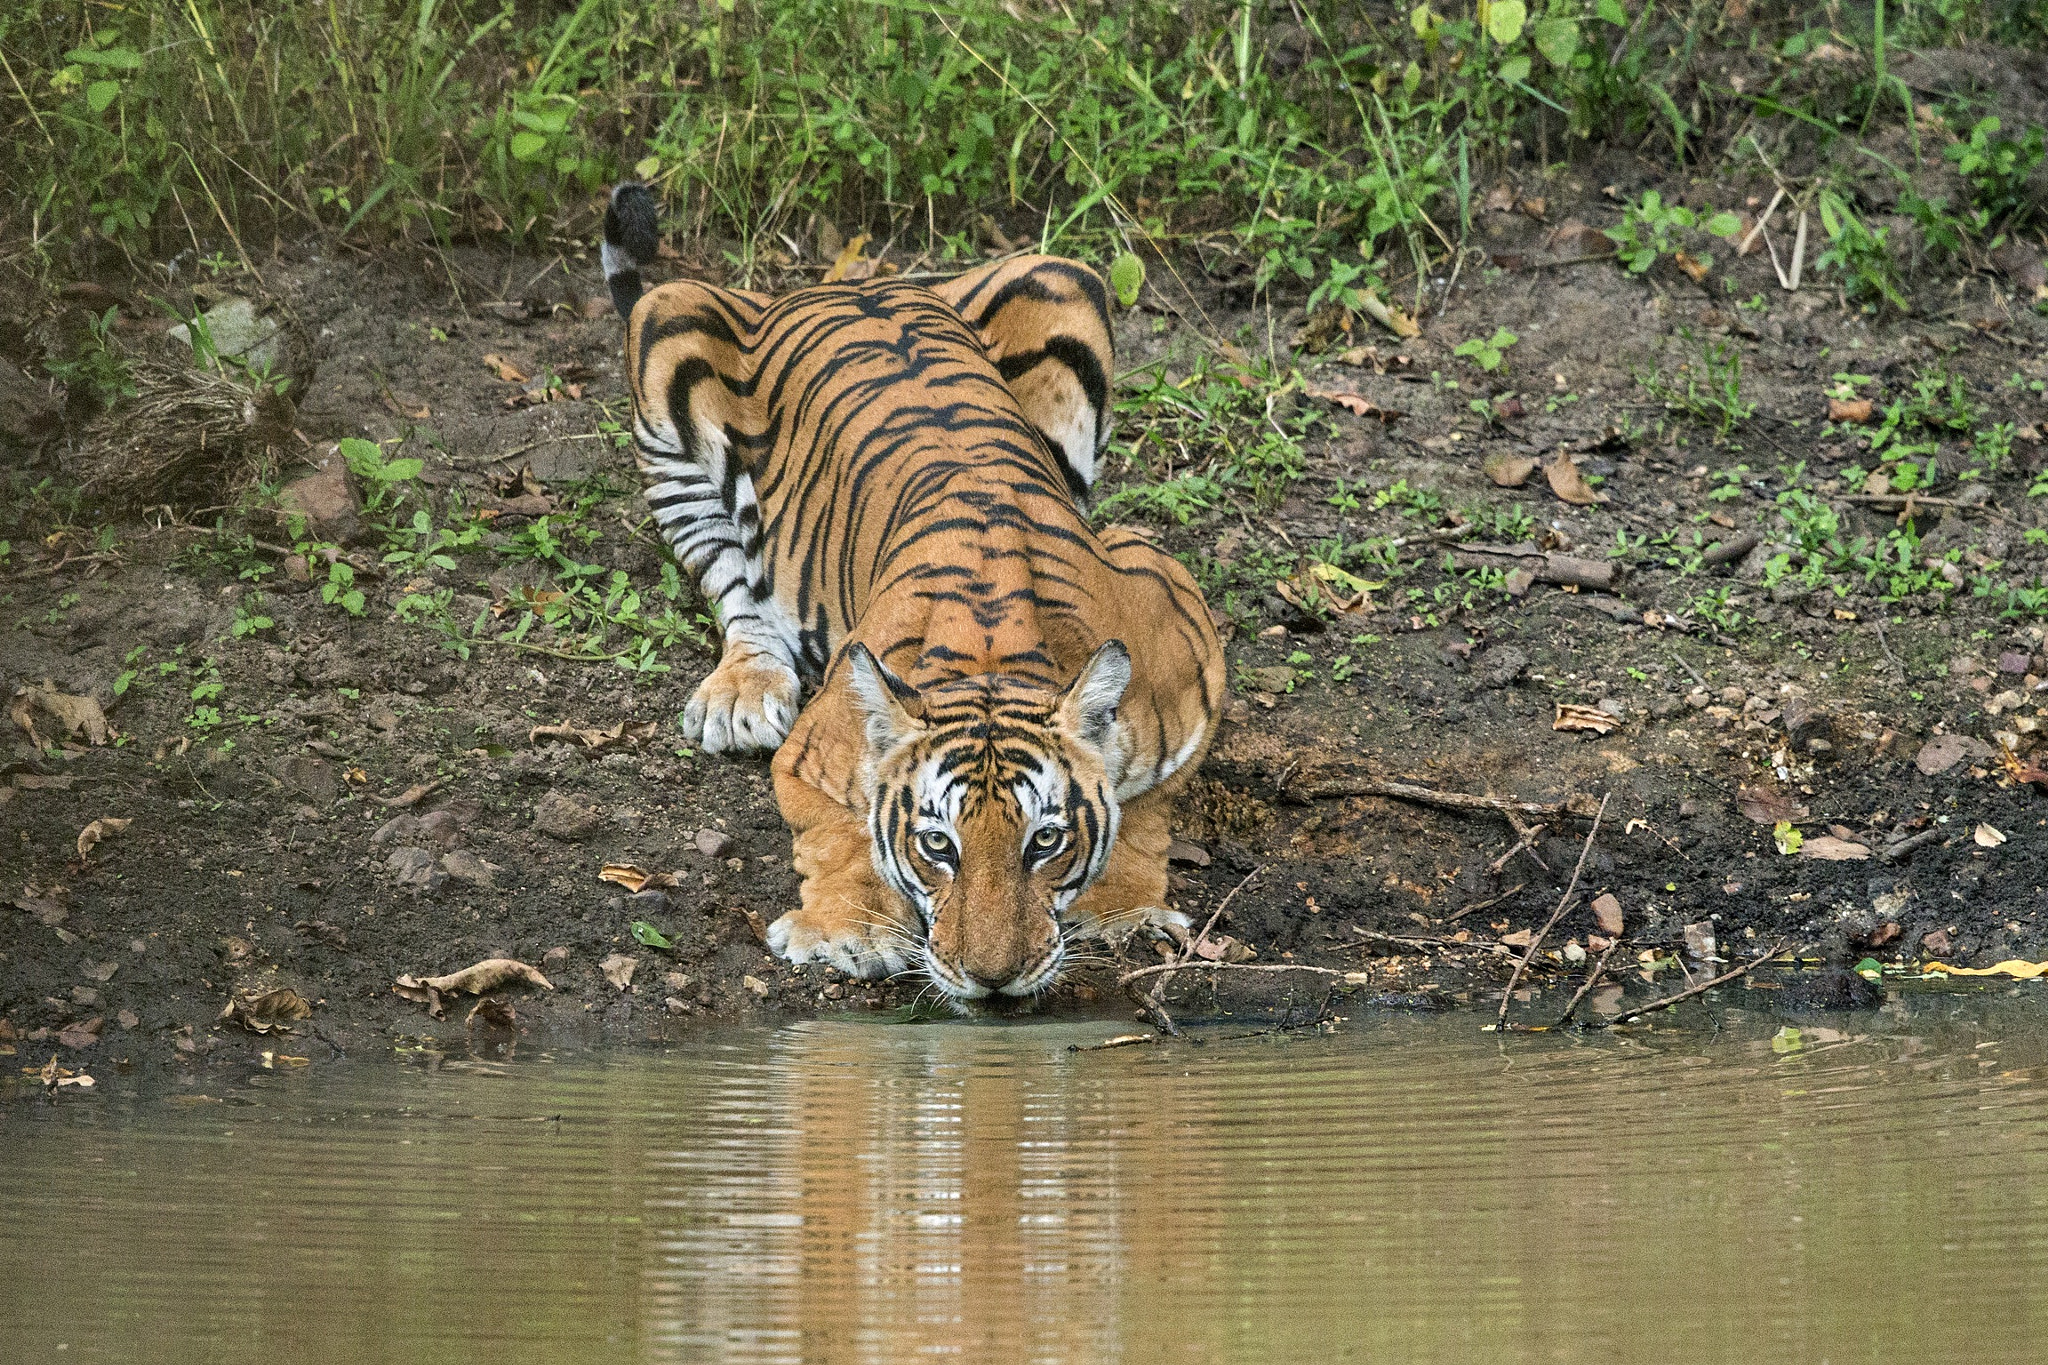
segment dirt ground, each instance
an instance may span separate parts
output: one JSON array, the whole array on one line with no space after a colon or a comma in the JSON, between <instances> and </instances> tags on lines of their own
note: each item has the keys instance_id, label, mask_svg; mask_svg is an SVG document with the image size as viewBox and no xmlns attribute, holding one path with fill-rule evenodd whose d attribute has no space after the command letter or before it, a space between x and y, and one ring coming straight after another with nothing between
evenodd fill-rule
<instances>
[{"instance_id":1,"label":"dirt ground","mask_svg":"<svg viewBox=\"0 0 2048 1365\"><path fill-rule=\"evenodd\" d=\"M1409 577L1334 619L1257 590L1233 598L1229 719L1184 813L1175 894L1198 924L1236 889L1216 927L1255 962L1340 967L1369 979L1331 1008L1491 998L1525 932L1557 906L1605 797L1575 903L1535 965L1539 989L1569 988L1611 895L1633 993L1643 952L1737 958L1783 940L1813 956L1873 955L1889 964L2042 959L2048 817L1995 738L2029 752L2048 660L2039 623L2000 618L1966 592L1894 601L1767 581L1783 467L1800 460L1851 534L1883 535L1903 505L1848 499L1853 431L1823 424L1832 375L1855 371L1893 395L1935 362L1964 377L1986 416L2017 428L2013 459L1977 493L1948 482L1911 513L1927 544L2024 582L2042 571L2027 486L2048 459L2039 435L2048 327L1988 274L1925 289L1914 316L1869 317L1821 286L1782 292L1763 253L1726 261L1704 287L1664 264L1640 278L1587 254L1561 222L1615 220L1597 176L1552 182L1545 210L1486 211L1466 259L1413 340L1362 330L1303 363L1309 389L1357 393L1377 414L1288 393L1330 414L1286 500L1161 527L1164 544L1221 562L1379 534L1411 537ZM17 704L31 685L98 700L113 733L98 745L31 711L47 748L9 723L0 803L0 1042L27 1063L369 1044L506 1027L452 999L441 1021L392 983L504 956L540 967L555 988L512 990L510 1029L656 1038L704 1017L907 1006L918 983L858 983L770 959L758 935L797 893L764 763L682 752L675 718L713 656L685 645L655 674L480 642L465 661L391 608L406 591L453 589L452 616L501 637L543 581L480 548L450 570L370 578L380 547L368 537L360 619L284 572L277 519L235 513L264 563L260 631L233 634L251 589L207 532L217 515L122 514L101 541L24 503L0 580L0 674ZM495 539L540 510L587 503L577 558L655 584L664 552L641 526L630 459L597 425L623 413L618 321L601 308L594 259L511 260L477 251L367 259L301 246L262 263L263 285L307 325L319 367L297 415L307 457L346 435L392 443L436 493L499 509ZM1283 352L1304 325L1299 310L1269 312L1198 253L1161 268L1122 325L1123 364L1185 368L1200 331ZM1531 514L1522 566L1557 554L1626 567L1613 591L1538 581L1518 597L1484 591L1467 607L1435 559L1496 535L1456 509L1520 507ZM1718 341L1739 349L1752 417L1721 445L1643 390ZM1575 507L1546 486L1497 487L1487 457L1574 452L1607 501ZM1325 985L1277 974L1173 991L1183 1010L1320 1005ZM221 1018L223 1007L284 986L313 1006L284 1039ZM1040 1008L1127 1012L1113 964L1076 971ZM1514 815L1373 793L1389 779L1443 792L1573 805L1575 813ZM508 406L520 389L483 358L582 378L556 401ZM1681 576L1653 548L1669 533L1749 550ZM1490 376L1451 352L1501 326L1520 338ZM632 892L599 876L607 863L673 873L675 885ZM61 442L21 464L20 488L61 470ZM193 687L212 679L222 724L195 728ZM1441 511L1371 497L1396 487L1435 491ZM628 726L592 745L534 731ZM1170 946L1139 940L1115 956L1148 965ZM80 832L106 818L133 822L92 845ZM656 926L672 949L636 944L633 921Z\"/></svg>"}]
</instances>

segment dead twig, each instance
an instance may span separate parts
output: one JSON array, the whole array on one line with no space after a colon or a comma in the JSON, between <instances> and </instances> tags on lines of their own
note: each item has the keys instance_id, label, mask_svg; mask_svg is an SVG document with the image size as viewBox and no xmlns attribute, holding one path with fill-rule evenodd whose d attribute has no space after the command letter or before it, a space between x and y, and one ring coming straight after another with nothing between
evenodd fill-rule
<instances>
[{"instance_id":1,"label":"dead twig","mask_svg":"<svg viewBox=\"0 0 2048 1365\"><path fill-rule=\"evenodd\" d=\"M1592 818L1598 806L1589 795L1576 794L1560 802L1523 801L1513 798L1436 790L1409 783L1362 777L1334 777L1311 785L1297 794L1309 800L1362 796L1376 796L1463 811L1510 811L1523 815L1550 817L1562 815Z\"/></svg>"},{"instance_id":2,"label":"dead twig","mask_svg":"<svg viewBox=\"0 0 2048 1365\"><path fill-rule=\"evenodd\" d=\"M1602 797L1569 884L1551 916L1533 938L1517 963L1503 992L1497 1017L1497 1026L1504 1025L1512 995L1522 976L1550 930L1558 923L1574 901L1583 870L1596 838L1610 795Z\"/></svg>"},{"instance_id":3,"label":"dead twig","mask_svg":"<svg viewBox=\"0 0 2048 1365\"><path fill-rule=\"evenodd\" d=\"M1552 1028L1562 1028L1570 1022L1580 1004L1595 988L1604 975L1608 958L1619 945L1619 939L1612 941L1594 962L1592 969L1583 984L1572 997Z\"/></svg>"},{"instance_id":4,"label":"dead twig","mask_svg":"<svg viewBox=\"0 0 2048 1365\"><path fill-rule=\"evenodd\" d=\"M1504 811L1505 815L1518 836L1518 841L1489 865L1489 873L1496 876L1504 870L1506 864L1518 853L1528 850L1532 859L1543 870L1547 872L1548 868L1534 851L1534 843L1548 826L1540 823L1532 826L1523 824L1513 811Z\"/></svg>"},{"instance_id":5,"label":"dead twig","mask_svg":"<svg viewBox=\"0 0 2048 1365\"><path fill-rule=\"evenodd\" d=\"M1442 922L1448 924L1480 911L1489 909L1507 900L1526 889L1525 882L1497 895L1462 908L1446 917Z\"/></svg>"},{"instance_id":6,"label":"dead twig","mask_svg":"<svg viewBox=\"0 0 2048 1365\"><path fill-rule=\"evenodd\" d=\"M1888 863L1902 860L1919 849L1946 839L1948 831L1938 827L1932 827L1885 846L1879 853L1880 860Z\"/></svg>"},{"instance_id":7,"label":"dead twig","mask_svg":"<svg viewBox=\"0 0 2048 1365\"><path fill-rule=\"evenodd\" d=\"M1360 936L1361 942L1353 946L1363 947L1373 943L1382 943L1428 951L1443 948L1460 948L1483 949L1492 947L1490 941L1469 939L1461 940L1444 936L1399 935L1365 929L1353 924L1353 932Z\"/></svg>"},{"instance_id":8,"label":"dead twig","mask_svg":"<svg viewBox=\"0 0 2048 1365\"><path fill-rule=\"evenodd\" d=\"M1200 945L1235 898L1265 869L1261 865L1246 875L1231 891L1227 893L1212 912L1200 931L1189 940L1180 953L1181 960L1186 960L1196 956Z\"/></svg>"},{"instance_id":9,"label":"dead twig","mask_svg":"<svg viewBox=\"0 0 2048 1365\"><path fill-rule=\"evenodd\" d=\"M82 565L91 564L118 558L115 552L99 552L84 555L68 554L55 564L43 566L0 577L0 582L14 583L51 576L74 564Z\"/></svg>"},{"instance_id":10,"label":"dead twig","mask_svg":"<svg viewBox=\"0 0 2048 1365\"><path fill-rule=\"evenodd\" d=\"M1901 661L1893 654L1885 634L1883 620L1873 619L1874 630L1884 657L1903 681L1907 676L1906 671Z\"/></svg>"},{"instance_id":11,"label":"dead twig","mask_svg":"<svg viewBox=\"0 0 2048 1365\"><path fill-rule=\"evenodd\" d=\"M1165 963L1134 970L1119 978L1118 985L1127 988L1130 983L1143 977L1185 970L1210 971L1282 972L1303 972L1340 978L1346 974L1342 970L1299 964L1264 964L1197 961Z\"/></svg>"},{"instance_id":12,"label":"dead twig","mask_svg":"<svg viewBox=\"0 0 2048 1365\"><path fill-rule=\"evenodd\" d=\"M1071 1053L1100 1051L1132 1046L1151 1044L1159 1041L1156 1034L1130 1034L1113 1037L1102 1042L1090 1045L1071 1044L1067 1050Z\"/></svg>"},{"instance_id":13,"label":"dead twig","mask_svg":"<svg viewBox=\"0 0 2048 1365\"><path fill-rule=\"evenodd\" d=\"M1612 1019L1590 1023L1585 1026L1603 1028L1628 1023L1647 1014L1667 1009L1751 972L1774 959L1783 951L1789 940L1781 940L1757 959L1667 997L1637 1008L1626 1010Z\"/></svg>"}]
</instances>

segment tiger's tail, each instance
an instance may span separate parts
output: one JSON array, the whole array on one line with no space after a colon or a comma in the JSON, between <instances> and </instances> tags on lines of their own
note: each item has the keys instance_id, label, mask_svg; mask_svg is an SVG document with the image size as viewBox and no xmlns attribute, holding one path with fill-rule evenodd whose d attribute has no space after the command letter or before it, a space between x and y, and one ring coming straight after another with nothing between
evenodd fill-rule
<instances>
[{"instance_id":1,"label":"tiger's tail","mask_svg":"<svg viewBox=\"0 0 2048 1365\"><path fill-rule=\"evenodd\" d=\"M630 315L644 288L640 270L656 257L658 208L653 194L645 184L627 181L614 188L605 214L601 262L612 300L622 318Z\"/></svg>"}]
</instances>

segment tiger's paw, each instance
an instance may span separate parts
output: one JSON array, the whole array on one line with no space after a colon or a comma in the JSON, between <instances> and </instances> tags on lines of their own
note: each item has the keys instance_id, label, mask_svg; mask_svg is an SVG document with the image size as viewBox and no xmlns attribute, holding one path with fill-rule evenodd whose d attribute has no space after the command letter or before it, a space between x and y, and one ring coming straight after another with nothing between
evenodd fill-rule
<instances>
[{"instance_id":1,"label":"tiger's paw","mask_svg":"<svg viewBox=\"0 0 2048 1365\"><path fill-rule=\"evenodd\" d=\"M914 948L903 928L878 916L866 921L850 915L822 913L813 907L788 912L769 925L766 944L772 952L793 964L816 963L828 965L857 978L877 979L902 973L910 968Z\"/></svg>"},{"instance_id":2,"label":"tiger's paw","mask_svg":"<svg viewBox=\"0 0 2048 1365\"><path fill-rule=\"evenodd\" d=\"M697 688L681 716L685 740L709 754L776 749L787 735L799 712L800 682L789 666L765 654L728 654Z\"/></svg>"},{"instance_id":3,"label":"tiger's paw","mask_svg":"<svg viewBox=\"0 0 2048 1365\"><path fill-rule=\"evenodd\" d=\"M1112 912L1098 917L1084 913L1068 918L1080 936L1099 938L1118 946L1139 935L1185 943L1192 935L1192 921L1185 912L1156 906L1147 906Z\"/></svg>"}]
</instances>

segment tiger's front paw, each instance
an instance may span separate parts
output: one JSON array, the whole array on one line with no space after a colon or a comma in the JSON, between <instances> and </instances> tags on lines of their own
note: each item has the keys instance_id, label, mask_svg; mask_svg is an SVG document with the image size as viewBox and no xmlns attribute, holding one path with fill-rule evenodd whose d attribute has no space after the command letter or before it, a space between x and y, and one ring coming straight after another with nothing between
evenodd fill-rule
<instances>
[{"instance_id":1,"label":"tiger's front paw","mask_svg":"<svg viewBox=\"0 0 2048 1365\"><path fill-rule=\"evenodd\" d=\"M854 977L872 979L896 975L909 969L916 948L905 930L885 916L861 912L825 913L812 906L784 914L768 927L767 944L772 952L794 964L815 963L830 965Z\"/></svg>"},{"instance_id":2,"label":"tiger's front paw","mask_svg":"<svg viewBox=\"0 0 2048 1365\"><path fill-rule=\"evenodd\" d=\"M682 727L686 740L707 753L739 752L776 749L787 735L799 712L800 682L790 667L765 654L728 654L698 687L683 712Z\"/></svg>"}]
</instances>

